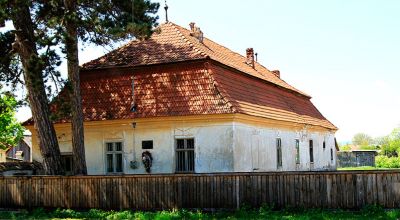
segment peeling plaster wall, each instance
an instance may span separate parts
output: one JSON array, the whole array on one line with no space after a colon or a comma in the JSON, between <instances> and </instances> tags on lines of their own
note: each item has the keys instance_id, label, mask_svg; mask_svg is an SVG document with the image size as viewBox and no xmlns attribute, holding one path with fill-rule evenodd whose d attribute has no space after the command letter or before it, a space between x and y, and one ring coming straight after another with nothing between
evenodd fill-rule
<instances>
[{"instance_id":1,"label":"peeling plaster wall","mask_svg":"<svg viewBox=\"0 0 400 220\"><path fill-rule=\"evenodd\" d=\"M283 171L296 171L319 170L336 170L336 152L333 133L325 132L308 132L307 135L302 135L301 131L292 130L280 128L273 128L262 126L257 126L234 122L234 129L234 171L239 172L244 172ZM277 154L276 139L281 138L282 154L282 167L277 167ZM300 142L300 164L296 164L295 158L296 154L295 140L298 139ZM314 143L314 163L310 164L309 143L310 138ZM331 161L330 149L333 149L333 160ZM323 143L324 139L327 147L323 150Z\"/></svg>"},{"instance_id":2,"label":"peeling plaster wall","mask_svg":"<svg viewBox=\"0 0 400 220\"><path fill-rule=\"evenodd\" d=\"M124 174L141 174L146 173L141 158L142 151L147 151L151 152L153 158L152 173L175 173L175 139L184 138L194 138L195 148L195 173L222 172L229 172L233 171L233 151L232 147L233 139L232 122L212 122L208 121L200 123L190 123L186 122L174 123L164 123L162 126L156 125L148 127L145 123L138 123L134 129L131 125L123 124L103 127L85 126L85 150L88 172L91 175L99 175L106 174L105 148L106 142L122 142L124 154ZM60 150L62 154L67 154L72 152L70 128L56 128L57 135L59 139ZM36 135L33 135L33 159L37 161L43 161L38 148ZM153 149L142 149L142 141L153 140ZM135 161L138 166L135 170L130 167L130 161Z\"/></svg>"},{"instance_id":3,"label":"peeling plaster wall","mask_svg":"<svg viewBox=\"0 0 400 220\"><path fill-rule=\"evenodd\" d=\"M246 172L312 170L329 170L336 169L336 151L334 141L334 133L324 132L307 132L281 128L272 128L268 126L235 122L231 120L216 121L205 118L200 120L192 121L168 121L152 124L145 121L136 124L135 128L127 121L110 125L85 126L85 139L88 173L92 175L99 175L106 174L105 147L106 142L112 142L119 141L123 143L124 159L123 169L125 174L141 174L145 173L144 167L141 161L141 153L146 150L142 150L142 141L153 140L153 149L148 150L153 157L152 173L175 173L175 139L184 138L194 138L195 148L195 173L222 172ZM72 152L70 127L56 127L57 134L62 154ZM282 144L282 167L278 169L277 164L276 138L281 138ZM33 131L33 160L42 161L38 147L35 133ZM314 163L310 165L309 150L309 139L314 141ZM296 164L295 159L296 154L295 143L296 138L300 140L300 164ZM136 161L137 168L133 169L130 165L131 161ZM334 161L330 160L330 149L333 149ZM326 145L325 151L322 146L325 139Z\"/></svg>"}]
</instances>

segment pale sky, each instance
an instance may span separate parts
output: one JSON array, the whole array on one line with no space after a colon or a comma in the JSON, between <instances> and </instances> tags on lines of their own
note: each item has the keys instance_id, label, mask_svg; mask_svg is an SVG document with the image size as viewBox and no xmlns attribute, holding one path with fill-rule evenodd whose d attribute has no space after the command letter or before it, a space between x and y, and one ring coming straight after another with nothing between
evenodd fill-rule
<instances>
[{"instance_id":1,"label":"pale sky","mask_svg":"<svg viewBox=\"0 0 400 220\"><path fill-rule=\"evenodd\" d=\"M312 101L325 117L340 129L336 134L339 142L349 141L355 133L364 132L373 136L387 135L392 129L400 125L400 0L334 0L329 1L311 0L254 0L250 1L234 0L203 0L199 1L179 0L168 0L168 15L170 21L187 28L190 22L195 22L201 29L206 37L244 55L246 48L253 47L258 54L258 61L271 70L279 69L283 80L312 96ZM87 47L80 54L80 62L83 63L100 56L107 52L103 48ZM18 119L22 121L30 117L29 109L24 108L17 113ZM161 5L159 13L160 23L165 22L164 1L160 1ZM65 64L61 67L65 73Z\"/></svg>"}]
</instances>

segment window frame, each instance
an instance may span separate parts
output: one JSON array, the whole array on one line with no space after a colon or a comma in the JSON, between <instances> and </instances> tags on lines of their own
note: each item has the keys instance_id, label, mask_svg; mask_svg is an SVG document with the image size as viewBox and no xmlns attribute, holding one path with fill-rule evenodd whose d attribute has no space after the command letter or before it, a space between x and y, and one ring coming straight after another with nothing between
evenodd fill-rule
<instances>
[{"instance_id":1,"label":"window frame","mask_svg":"<svg viewBox=\"0 0 400 220\"><path fill-rule=\"evenodd\" d=\"M195 158L196 160L195 143L195 138L193 137L176 137L175 140L175 173L195 173L196 171L196 163ZM178 152L184 152L185 161L189 161L188 158L188 152L193 152L193 170L188 170L189 165L189 162L186 163L186 165L185 170L179 170L178 167L178 156L179 158ZM184 148L182 149L178 149L178 140L183 140L184 144ZM188 148L188 143L187 145L188 140L193 140L193 148Z\"/></svg>"},{"instance_id":2,"label":"window frame","mask_svg":"<svg viewBox=\"0 0 400 220\"><path fill-rule=\"evenodd\" d=\"M121 140L112 140L108 141L105 141L104 147L105 149L105 168L106 174L123 174L124 172L124 142ZM111 172L108 171L108 155L112 155L112 160L113 168L112 166L113 171ZM117 173L117 159L116 155L120 155L119 154L121 155L121 169L120 173L119 170ZM121 149L120 151L116 150L116 144L119 143L121 144ZM113 148L112 151L109 151L108 148L108 144L112 144Z\"/></svg>"},{"instance_id":3,"label":"window frame","mask_svg":"<svg viewBox=\"0 0 400 220\"><path fill-rule=\"evenodd\" d=\"M299 139L295 139L295 147L296 153L295 160L296 164L300 164L300 141Z\"/></svg>"},{"instance_id":4,"label":"window frame","mask_svg":"<svg viewBox=\"0 0 400 220\"><path fill-rule=\"evenodd\" d=\"M314 148L313 139L310 139L309 142L309 155L310 163L313 164L314 162Z\"/></svg>"},{"instance_id":5,"label":"window frame","mask_svg":"<svg viewBox=\"0 0 400 220\"><path fill-rule=\"evenodd\" d=\"M142 150L153 150L154 148L154 141L152 140L142 140L142 147L141 145ZM147 144L146 143L151 143L151 147L148 147L146 146L147 147L143 146Z\"/></svg>"},{"instance_id":6,"label":"window frame","mask_svg":"<svg viewBox=\"0 0 400 220\"><path fill-rule=\"evenodd\" d=\"M276 153L277 157L277 169L282 168L283 164L282 153L282 142L281 138L276 138L276 145L277 155Z\"/></svg>"},{"instance_id":7,"label":"window frame","mask_svg":"<svg viewBox=\"0 0 400 220\"><path fill-rule=\"evenodd\" d=\"M70 168L71 170L69 171L65 170L67 172L64 174L69 175L74 175L74 161L72 152L67 152L69 153L61 153L61 161L64 169L66 168L66 158L70 158L71 162L70 164Z\"/></svg>"}]
</instances>

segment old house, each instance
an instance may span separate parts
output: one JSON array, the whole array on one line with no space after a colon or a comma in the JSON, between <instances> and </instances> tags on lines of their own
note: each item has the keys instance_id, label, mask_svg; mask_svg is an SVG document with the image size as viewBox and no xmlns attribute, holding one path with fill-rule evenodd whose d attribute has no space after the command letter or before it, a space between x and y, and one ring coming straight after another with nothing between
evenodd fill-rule
<instances>
[{"instance_id":1,"label":"old house","mask_svg":"<svg viewBox=\"0 0 400 220\"><path fill-rule=\"evenodd\" d=\"M81 71L81 91L84 115L86 158L89 174L125 174L146 173L142 160L142 153L148 151L152 159L151 173L168 173L191 172L199 173L218 172L240 172L330 170L336 169L336 151L334 137L337 128L325 118L310 101L311 97L282 80L279 71L270 71L255 60L253 49L249 48L243 56L208 39L206 34L192 23L189 30L170 22L159 25L159 31L147 40L135 40L105 55L83 65ZM71 128L67 117L57 121L55 126L64 160L67 170L72 165ZM33 133L33 160L42 161L38 148L36 133L30 120L24 124ZM57 106L53 106L53 111L57 111Z\"/></svg>"},{"instance_id":2,"label":"old house","mask_svg":"<svg viewBox=\"0 0 400 220\"><path fill-rule=\"evenodd\" d=\"M31 160L31 136L29 135L24 135L24 136L19 142L17 145L6 150L6 160L11 162L12 161L23 161L30 162Z\"/></svg>"}]
</instances>

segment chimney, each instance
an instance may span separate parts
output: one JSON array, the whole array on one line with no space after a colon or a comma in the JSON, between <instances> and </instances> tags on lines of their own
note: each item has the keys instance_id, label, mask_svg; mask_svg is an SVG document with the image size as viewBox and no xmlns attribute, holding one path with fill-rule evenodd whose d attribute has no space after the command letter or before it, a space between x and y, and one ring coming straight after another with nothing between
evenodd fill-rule
<instances>
[{"instance_id":1,"label":"chimney","mask_svg":"<svg viewBox=\"0 0 400 220\"><path fill-rule=\"evenodd\" d=\"M194 32L195 23L193 22L192 22L189 24L191 32L190 34L192 35Z\"/></svg>"},{"instance_id":2,"label":"chimney","mask_svg":"<svg viewBox=\"0 0 400 220\"><path fill-rule=\"evenodd\" d=\"M278 70L272 70L271 72L274 74L279 78L280 78L280 71Z\"/></svg>"},{"instance_id":3,"label":"chimney","mask_svg":"<svg viewBox=\"0 0 400 220\"><path fill-rule=\"evenodd\" d=\"M246 64L247 64L253 68L255 68L254 57L254 52L253 48L247 48L246 51Z\"/></svg>"},{"instance_id":4,"label":"chimney","mask_svg":"<svg viewBox=\"0 0 400 220\"><path fill-rule=\"evenodd\" d=\"M196 23L192 22L189 24L190 28L190 36L192 36L199 40L200 43L203 43L203 33L200 29L199 27L195 26L195 24Z\"/></svg>"}]
</instances>

